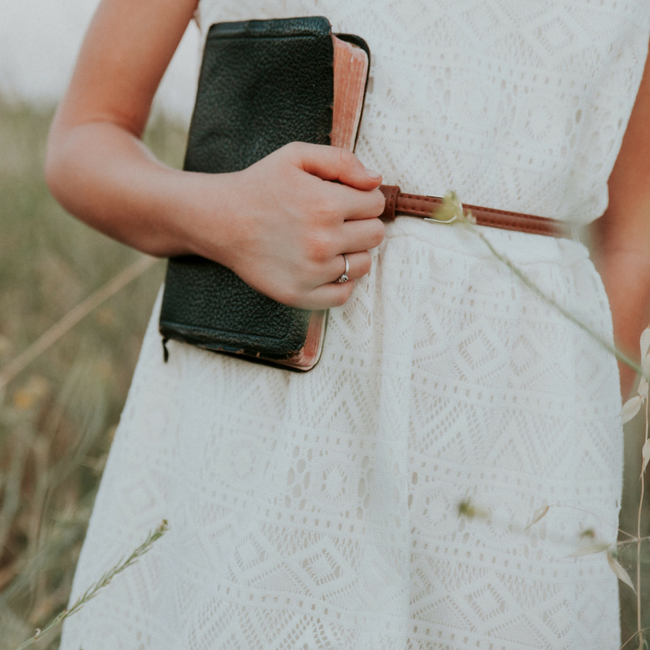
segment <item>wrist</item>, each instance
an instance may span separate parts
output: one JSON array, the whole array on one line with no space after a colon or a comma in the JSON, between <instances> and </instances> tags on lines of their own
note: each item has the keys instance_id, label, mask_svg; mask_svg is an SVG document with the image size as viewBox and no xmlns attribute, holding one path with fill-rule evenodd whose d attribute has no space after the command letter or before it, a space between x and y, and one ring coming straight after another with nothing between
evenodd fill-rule
<instances>
[{"instance_id":1,"label":"wrist","mask_svg":"<svg viewBox=\"0 0 650 650\"><path fill-rule=\"evenodd\" d=\"M238 195L236 188L236 174L211 174L192 172L180 172L172 170L173 177L168 178L166 188L159 194L165 229L164 238L165 256L186 255L199 255L228 266L232 265L233 250L236 250L242 238L239 233L242 221L241 208L233 197Z\"/></svg>"}]
</instances>

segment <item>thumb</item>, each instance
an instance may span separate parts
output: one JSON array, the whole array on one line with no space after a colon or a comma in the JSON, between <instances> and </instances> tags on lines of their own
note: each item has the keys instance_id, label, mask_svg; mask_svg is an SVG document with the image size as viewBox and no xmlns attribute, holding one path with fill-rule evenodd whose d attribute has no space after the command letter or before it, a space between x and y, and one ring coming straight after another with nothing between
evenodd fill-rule
<instances>
[{"instance_id":1,"label":"thumb","mask_svg":"<svg viewBox=\"0 0 650 650\"><path fill-rule=\"evenodd\" d=\"M382 181L381 175L366 168L352 152L340 148L322 145L314 145L303 143L297 143L296 152L298 166L308 173L324 180L331 181L337 181L356 189L368 191L374 189L380 185Z\"/></svg>"}]
</instances>

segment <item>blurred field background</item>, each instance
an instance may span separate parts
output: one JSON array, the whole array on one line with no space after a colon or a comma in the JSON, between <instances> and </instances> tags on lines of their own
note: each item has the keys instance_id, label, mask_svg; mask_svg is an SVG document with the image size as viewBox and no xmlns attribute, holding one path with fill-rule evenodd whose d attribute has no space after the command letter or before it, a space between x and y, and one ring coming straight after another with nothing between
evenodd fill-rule
<instances>
[{"instance_id":1,"label":"blurred field background","mask_svg":"<svg viewBox=\"0 0 650 650\"><path fill-rule=\"evenodd\" d=\"M66 86L85 30L100 0L0 0L0 93L6 98L25 100L37 106L52 105L59 100ZM191 22L164 76L156 97L156 108L175 121L187 123L192 109L198 72L200 41L197 26Z\"/></svg>"},{"instance_id":2,"label":"blurred field background","mask_svg":"<svg viewBox=\"0 0 650 650\"><path fill-rule=\"evenodd\" d=\"M165 270L160 261L85 318L19 374L0 394L0 650L13 650L66 606L74 569L99 480L127 392L150 311ZM83 35L99 0L0 0L0 263L0 376L9 363L70 311L142 256L95 232L65 214L48 193L43 177L44 150L53 108L65 90ZM199 30L191 23L160 86L146 140L159 158L179 168L185 145L185 133L194 99L199 59ZM39 648L58 648L58 635L52 635L35 645Z\"/></svg>"},{"instance_id":3,"label":"blurred field background","mask_svg":"<svg viewBox=\"0 0 650 650\"><path fill-rule=\"evenodd\" d=\"M7 387L0 408L0 649L13 650L61 610L67 603L73 572L99 480L127 392L153 302L164 273L164 263L160 261L95 310L19 374ZM53 112L0 102L0 369L75 306L142 256L94 231L67 215L49 195L43 179L43 161L47 132ZM185 141L185 129L160 117L149 128L145 139L159 158L180 168ZM35 647L57 648L57 635Z\"/></svg>"},{"instance_id":4,"label":"blurred field background","mask_svg":"<svg viewBox=\"0 0 650 650\"><path fill-rule=\"evenodd\" d=\"M76 563L99 480L126 395L150 311L164 273L164 264L159 262L98 307L23 370L0 393L0 650L14 650L65 607ZM0 173L0 371L59 320L142 256L95 232L65 214L48 193L43 178L43 160L47 133L55 101L63 91L81 36L97 0L56 0L47 4L39 0L0 0ZM157 157L177 168L181 164L185 143L185 131L194 92L196 34L190 31L158 97L158 108L145 137ZM626 431L626 466L621 528L635 534L639 494L642 435L640 417ZM635 596L629 588L621 586L622 637L627 640L636 630ZM644 626L650 627L650 552L647 545L641 561L644 575ZM58 633L36 643L35 648L53 650L58 647ZM636 556L630 548L620 560L633 576ZM648 518L644 515L644 535L648 535Z\"/></svg>"}]
</instances>

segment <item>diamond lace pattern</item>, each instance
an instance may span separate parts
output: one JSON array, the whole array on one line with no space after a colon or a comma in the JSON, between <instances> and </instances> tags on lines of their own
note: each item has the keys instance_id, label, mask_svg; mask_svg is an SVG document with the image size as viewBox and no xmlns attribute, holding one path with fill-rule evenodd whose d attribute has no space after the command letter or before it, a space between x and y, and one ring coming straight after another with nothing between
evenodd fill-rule
<instances>
[{"instance_id":1,"label":"diamond lace pattern","mask_svg":"<svg viewBox=\"0 0 650 650\"><path fill-rule=\"evenodd\" d=\"M97 500L76 576L73 598L139 543L163 517L171 528L151 552L66 623L62 649L277 650L506 650L613 649L619 647L617 583L602 554L573 558L582 529L594 528L603 540L614 541L621 485L622 443L617 370L613 359L517 280L470 231L398 218L373 256L373 269L345 306L332 310L322 361L312 373L297 375L171 343L169 364L163 364L155 309ZM198 14L204 32L213 21L315 14L328 15L337 30L364 34L373 50L373 76L358 152L363 161L406 190L437 193L452 187L468 202L586 222L598 216L606 202L606 180L617 153L646 57L650 10L644 1L620 0L342 1L272 0L267 2L202 0ZM611 340L611 323L606 294L582 244L570 241L483 228L486 235L552 297ZM458 518L458 504L468 499L490 518ZM525 531L532 514L545 503L553 506L542 521Z\"/></svg>"}]
</instances>

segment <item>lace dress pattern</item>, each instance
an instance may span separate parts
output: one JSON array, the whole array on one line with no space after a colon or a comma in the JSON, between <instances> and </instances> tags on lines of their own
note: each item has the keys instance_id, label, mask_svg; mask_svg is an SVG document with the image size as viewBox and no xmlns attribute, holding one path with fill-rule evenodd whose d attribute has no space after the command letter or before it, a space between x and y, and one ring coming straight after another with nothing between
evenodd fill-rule
<instances>
[{"instance_id":1,"label":"lace dress pattern","mask_svg":"<svg viewBox=\"0 0 650 650\"><path fill-rule=\"evenodd\" d=\"M169 364L163 364L156 306L101 485L75 579L73 599L134 547L165 517L171 528L156 547L65 624L62 650L181 650L431 650L612 650L619 647L617 582L603 554L572 558L587 527L607 542L615 540L621 487L622 447L618 377L614 359L518 280L471 231L401 218L387 227L386 241L373 252L373 268L344 307L332 309L323 358L313 372L297 375L171 343ZM336 31L363 34L373 51L372 76L357 153L364 163L407 192L442 193L453 187L464 201L588 224L607 204L607 180L619 148L647 56L650 6L643 0L202 0L196 15L204 34L213 21L323 14L329 17ZM547 294L611 341L612 329L607 296L583 245L573 241L482 228L484 234ZM552 507L540 522L526 530L533 513L546 504ZM475 517L458 517L469 506Z\"/></svg>"}]
</instances>

